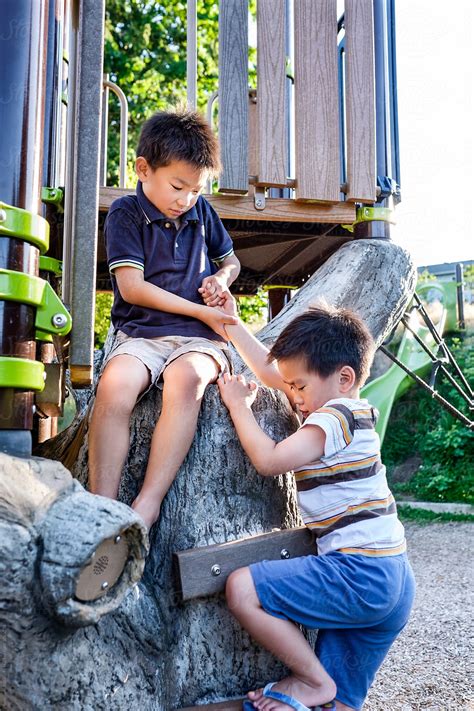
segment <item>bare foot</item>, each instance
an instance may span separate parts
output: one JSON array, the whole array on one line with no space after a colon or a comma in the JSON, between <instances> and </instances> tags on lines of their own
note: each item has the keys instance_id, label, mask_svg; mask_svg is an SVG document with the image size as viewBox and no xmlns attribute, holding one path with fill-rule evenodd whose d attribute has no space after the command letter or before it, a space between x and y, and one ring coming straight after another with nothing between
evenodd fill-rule
<instances>
[{"instance_id":1,"label":"bare foot","mask_svg":"<svg viewBox=\"0 0 474 711\"><path fill-rule=\"evenodd\" d=\"M328 674L327 679L323 684L312 686L294 676L290 676L276 683L271 689L291 696L310 708L316 706L332 701L336 693L336 685ZM263 689L248 692L248 697L259 711L292 711L291 707L285 704L270 698L263 696Z\"/></svg>"},{"instance_id":2,"label":"bare foot","mask_svg":"<svg viewBox=\"0 0 474 711\"><path fill-rule=\"evenodd\" d=\"M149 497L142 497L140 493L131 505L132 509L142 517L149 531L151 527L159 517L160 511L160 504L155 501L151 501Z\"/></svg>"}]
</instances>

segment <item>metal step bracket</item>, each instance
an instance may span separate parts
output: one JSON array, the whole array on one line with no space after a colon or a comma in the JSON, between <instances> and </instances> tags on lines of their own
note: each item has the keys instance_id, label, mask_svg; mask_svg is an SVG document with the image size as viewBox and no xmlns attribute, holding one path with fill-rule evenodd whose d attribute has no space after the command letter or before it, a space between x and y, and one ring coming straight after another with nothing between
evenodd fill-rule
<instances>
[{"instance_id":1,"label":"metal step bracket","mask_svg":"<svg viewBox=\"0 0 474 711\"><path fill-rule=\"evenodd\" d=\"M52 335L66 335L71 330L72 322L70 315L58 296L54 291L49 283L38 277L21 272L0 268L0 300L13 301L36 307L36 318L35 323L37 340L52 341Z\"/></svg>"},{"instance_id":2,"label":"metal step bracket","mask_svg":"<svg viewBox=\"0 0 474 711\"><path fill-rule=\"evenodd\" d=\"M359 207L356 212L356 219L354 223L340 225L345 229L352 233L354 232L356 225L366 222L379 221L387 222L391 224L396 224L395 216L395 212L389 208L379 207Z\"/></svg>"}]
</instances>

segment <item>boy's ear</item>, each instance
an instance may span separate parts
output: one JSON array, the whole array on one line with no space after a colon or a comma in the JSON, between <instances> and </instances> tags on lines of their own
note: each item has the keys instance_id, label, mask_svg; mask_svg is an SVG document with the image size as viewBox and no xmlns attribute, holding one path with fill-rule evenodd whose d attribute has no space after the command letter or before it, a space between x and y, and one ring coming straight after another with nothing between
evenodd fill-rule
<instances>
[{"instance_id":1,"label":"boy's ear","mask_svg":"<svg viewBox=\"0 0 474 711\"><path fill-rule=\"evenodd\" d=\"M147 161L143 156L138 156L135 162L135 168L137 175L141 182L145 182L149 177L151 172L151 168Z\"/></svg>"},{"instance_id":2,"label":"boy's ear","mask_svg":"<svg viewBox=\"0 0 474 711\"><path fill-rule=\"evenodd\" d=\"M339 372L339 383L340 391L344 393L349 392L354 386L356 382L356 375L354 369L350 366L343 366Z\"/></svg>"}]
</instances>

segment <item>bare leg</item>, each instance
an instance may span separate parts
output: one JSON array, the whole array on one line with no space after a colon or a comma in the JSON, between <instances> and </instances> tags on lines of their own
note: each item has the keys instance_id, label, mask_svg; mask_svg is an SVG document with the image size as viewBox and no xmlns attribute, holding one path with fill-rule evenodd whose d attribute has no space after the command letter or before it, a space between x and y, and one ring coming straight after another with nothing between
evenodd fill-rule
<instances>
[{"instance_id":1,"label":"bare leg","mask_svg":"<svg viewBox=\"0 0 474 711\"><path fill-rule=\"evenodd\" d=\"M108 363L100 379L98 387L89 429L89 488L91 492L112 498L117 498L122 470L129 448L130 430L129 432L130 416L138 396L150 383L150 373L144 364L135 357L127 355L118 355Z\"/></svg>"},{"instance_id":2,"label":"bare leg","mask_svg":"<svg viewBox=\"0 0 474 711\"><path fill-rule=\"evenodd\" d=\"M164 379L162 410L153 435L147 469L142 489L132 506L142 517L149 528L157 520L162 502L191 445L195 432L202 399L206 386L217 379L218 366L212 357L198 353L189 353L178 358L166 368L163 375Z\"/></svg>"},{"instance_id":3,"label":"bare leg","mask_svg":"<svg viewBox=\"0 0 474 711\"><path fill-rule=\"evenodd\" d=\"M292 675L275 685L275 690L292 696L302 703L309 707L332 701L336 694L336 684L326 672L298 627L289 621L274 617L263 610L258 598L249 568L242 568L231 574L227 580L226 593L229 609L254 639L282 661L292 671ZM262 696L262 690L249 692L248 696L257 709L269 711L290 711L290 706Z\"/></svg>"}]
</instances>

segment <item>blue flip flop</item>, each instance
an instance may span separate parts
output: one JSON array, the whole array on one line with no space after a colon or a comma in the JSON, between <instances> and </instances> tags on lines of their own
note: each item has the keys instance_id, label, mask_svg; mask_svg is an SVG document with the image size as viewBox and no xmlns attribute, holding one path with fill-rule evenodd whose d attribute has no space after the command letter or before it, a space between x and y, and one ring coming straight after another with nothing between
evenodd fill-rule
<instances>
[{"instance_id":1,"label":"blue flip flop","mask_svg":"<svg viewBox=\"0 0 474 711\"><path fill-rule=\"evenodd\" d=\"M285 703L296 711L332 711L336 708L335 701L330 702L319 706L309 708L293 697L277 691L273 691L273 686L278 682L271 682L266 685L263 690L263 696ZM243 711L257 711L257 710L253 703L249 700L243 702Z\"/></svg>"}]
</instances>

